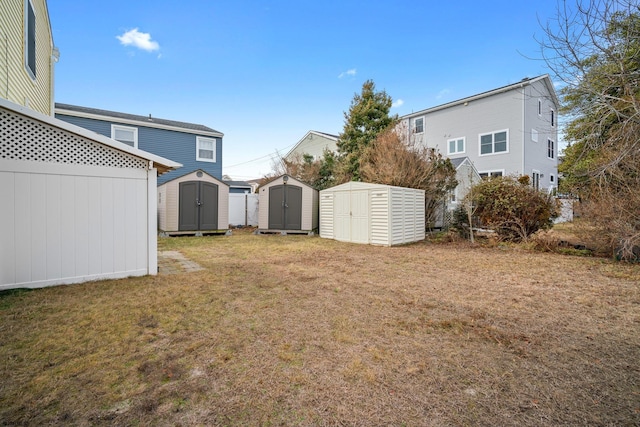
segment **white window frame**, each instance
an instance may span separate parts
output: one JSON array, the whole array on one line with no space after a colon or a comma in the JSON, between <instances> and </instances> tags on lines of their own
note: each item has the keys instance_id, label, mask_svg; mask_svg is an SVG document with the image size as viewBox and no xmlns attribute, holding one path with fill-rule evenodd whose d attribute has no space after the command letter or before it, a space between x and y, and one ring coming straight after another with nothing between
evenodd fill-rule
<instances>
[{"instance_id":1,"label":"white window frame","mask_svg":"<svg viewBox=\"0 0 640 427\"><path fill-rule=\"evenodd\" d=\"M413 133L416 134L420 134L424 133L424 128L425 126L424 121L424 117L418 117L413 119ZM420 131L417 130L417 121L420 120L422 121L422 126L421 124L422 130Z\"/></svg>"},{"instance_id":2,"label":"white window frame","mask_svg":"<svg viewBox=\"0 0 640 427\"><path fill-rule=\"evenodd\" d=\"M531 131L531 139L532 141L537 143L539 141L538 136L538 132L537 130L532 128Z\"/></svg>"},{"instance_id":3,"label":"white window frame","mask_svg":"<svg viewBox=\"0 0 640 427\"><path fill-rule=\"evenodd\" d=\"M132 131L133 133L133 144L134 142L133 148L138 148L138 129L137 127L133 127L113 124L111 126L111 138L115 140L118 140L115 138L116 130L127 131ZM124 143L127 145L125 142L120 141L118 142Z\"/></svg>"},{"instance_id":4,"label":"white window frame","mask_svg":"<svg viewBox=\"0 0 640 427\"><path fill-rule=\"evenodd\" d=\"M215 138L196 136L196 161L215 163L216 161L217 139ZM208 142L213 141L212 158L200 157L200 152L201 148L200 146L201 142Z\"/></svg>"},{"instance_id":5,"label":"white window frame","mask_svg":"<svg viewBox=\"0 0 640 427\"><path fill-rule=\"evenodd\" d=\"M493 174L495 174L499 173L501 175L495 175L504 177L505 175L505 170L503 169L495 169L493 170L489 170L479 171L478 173L481 178L485 178L481 176L484 174L487 174L487 178L493 177Z\"/></svg>"},{"instance_id":6,"label":"white window frame","mask_svg":"<svg viewBox=\"0 0 640 427\"><path fill-rule=\"evenodd\" d=\"M487 156L505 154L509 153L509 129L501 129L503 130L498 130L481 134L478 135L478 152L479 156ZM499 133L504 132L506 133L506 147L505 151L495 152L495 134ZM482 154L482 137L487 135L492 135L492 152L488 153Z\"/></svg>"},{"instance_id":7,"label":"white window frame","mask_svg":"<svg viewBox=\"0 0 640 427\"><path fill-rule=\"evenodd\" d=\"M36 47L37 41L36 25L37 17L35 7L31 0L24 0L24 62L25 70L32 80L36 80L37 59L36 56L37 51ZM30 9L33 13L33 50L30 46L30 37L31 29L29 25L29 13ZM31 68L30 61L31 57L33 60L33 69Z\"/></svg>"},{"instance_id":8,"label":"white window frame","mask_svg":"<svg viewBox=\"0 0 640 427\"><path fill-rule=\"evenodd\" d=\"M550 121L551 127L555 127L556 125L557 118L555 114L555 111L552 107L550 110Z\"/></svg>"},{"instance_id":9,"label":"white window frame","mask_svg":"<svg viewBox=\"0 0 640 427\"><path fill-rule=\"evenodd\" d=\"M555 141L548 137L547 142L547 158L554 160L556 155L556 146Z\"/></svg>"},{"instance_id":10,"label":"white window frame","mask_svg":"<svg viewBox=\"0 0 640 427\"><path fill-rule=\"evenodd\" d=\"M533 169L531 175L531 184L534 189L539 191L540 189L540 179L543 178L543 174L538 170ZM536 180L536 176L537 174L537 178Z\"/></svg>"},{"instance_id":11,"label":"white window frame","mask_svg":"<svg viewBox=\"0 0 640 427\"><path fill-rule=\"evenodd\" d=\"M457 137L459 138L454 138L447 140L447 151L448 155L465 153L466 149L466 138L464 137ZM455 141L455 145L456 151L450 151L450 143ZM457 151L458 147L458 141L462 140L462 149L461 151Z\"/></svg>"},{"instance_id":12,"label":"white window frame","mask_svg":"<svg viewBox=\"0 0 640 427\"><path fill-rule=\"evenodd\" d=\"M551 185L555 185L556 184L555 181L555 176L554 174L550 174L549 176L549 180Z\"/></svg>"}]
</instances>

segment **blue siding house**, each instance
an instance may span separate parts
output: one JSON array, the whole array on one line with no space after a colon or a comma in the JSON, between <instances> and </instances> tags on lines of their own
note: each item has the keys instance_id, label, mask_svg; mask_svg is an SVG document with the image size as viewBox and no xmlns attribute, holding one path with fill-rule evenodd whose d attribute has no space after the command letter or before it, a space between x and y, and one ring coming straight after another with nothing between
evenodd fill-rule
<instances>
[{"instance_id":1,"label":"blue siding house","mask_svg":"<svg viewBox=\"0 0 640 427\"><path fill-rule=\"evenodd\" d=\"M158 177L158 185L162 184L192 171L201 170L218 179L222 179L222 143L223 133L202 125L156 118L151 116L142 116L59 103L55 103L55 118L87 129L134 147L183 164L181 169L175 170Z\"/></svg>"}]
</instances>

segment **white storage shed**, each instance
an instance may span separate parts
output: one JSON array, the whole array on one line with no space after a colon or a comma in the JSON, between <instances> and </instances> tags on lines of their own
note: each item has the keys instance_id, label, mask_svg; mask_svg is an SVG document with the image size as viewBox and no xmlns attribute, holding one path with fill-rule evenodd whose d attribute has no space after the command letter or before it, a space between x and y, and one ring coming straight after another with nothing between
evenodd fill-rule
<instances>
[{"instance_id":1,"label":"white storage shed","mask_svg":"<svg viewBox=\"0 0 640 427\"><path fill-rule=\"evenodd\" d=\"M425 239L425 194L424 190L358 182L350 182L320 191L320 237L348 242L389 246L419 241Z\"/></svg>"},{"instance_id":2,"label":"white storage shed","mask_svg":"<svg viewBox=\"0 0 640 427\"><path fill-rule=\"evenodd\" d=\"M0 99L0 290L14 288L32 288L102 279L157 274L157 224L156 191L157 175L181 166L177 163L134 148L84 129Z\"/></svg>"},{"instance_id":3,"label":"white storage shed","mask_svg":"<svg viewBox=\"0 0 640 427\"><path fill-rule=\"evenodd\" d=\"M229 225L229 185L202 170L197 170L166 182L158 187L158 223L160 231L168 233L186 233L195 234L211 232L227 232Z\"/></svg>"},{"instance_id":4,"label":"white storage shed","mask_svg":"<svg viewBox=\"0 0 640 427\"><path fill-rule=\"evenodd\" d=\"M312 187L287 175L283 175L259 187L259 232L303 232L310 233L318 228L318 191Z\"/></svg>"}]
</instances>

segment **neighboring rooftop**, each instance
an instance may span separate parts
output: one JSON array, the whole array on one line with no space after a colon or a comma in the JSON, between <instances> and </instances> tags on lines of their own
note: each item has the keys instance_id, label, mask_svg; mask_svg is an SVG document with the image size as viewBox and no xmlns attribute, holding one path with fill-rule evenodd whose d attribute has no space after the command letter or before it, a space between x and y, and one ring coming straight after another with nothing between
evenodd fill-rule
<instances>
[{"instance_id":1,"label":"neighboring rooftop","mask_svg":"<svg viewBox=\"0 0 640 427\"><path fill-rule=\"evenodd\" d=\"M77 115L92 118L109 117L121 121L138 123L142 125L153 127L164 127L184 129L201 133L213 134L222 138L223 133L203 125L178 121L158 118L154 117L150 114L147 116L138 115L86 107L79 106L61 103L55 103L55 107L56 113L62 114Z\"/></svg>"}]
</instances>

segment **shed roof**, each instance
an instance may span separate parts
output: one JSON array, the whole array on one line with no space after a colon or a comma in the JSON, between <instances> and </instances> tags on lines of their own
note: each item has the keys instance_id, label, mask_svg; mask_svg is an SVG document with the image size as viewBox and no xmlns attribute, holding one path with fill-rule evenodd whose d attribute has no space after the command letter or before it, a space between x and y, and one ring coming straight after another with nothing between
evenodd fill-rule
<instances>
[{"instance_id":1,"label":"shed roof","mask_svg":"<svg viewBox=\"0 0 640 427\"><path fill-rule=\"evenodd\" d=\"M160 128L200 134L219 137L223 137L223 133L203 125L152 117L151 114L144 116L93 108L79 106L61 103L55 103L55 109L57 114L61 114L74 116L91 118L100 120L111 119L111 121L118 121L124 123L130 123L148 127Z\"/></svg>"},{"instance_id":2,"label":"shed roof","mask_svg":"<svg viewBox=\"0 0 640 427\"><path fill-rule=\"evenodd\" d=\"M200 172L203 174L224 185L229 186L228 182L219 179L205 171L201 169L196 169L198 170L194 170L188 171L167 181L160 185L158 186L161 187L171 182L184 177L191 174L197 174L195 173Z\"/></svg>"},{"instance_id":3,"label":"shed roof","mask_svg":"<svg viewBox=\"0 0 640 427\"><path fill-rule=\"evenodd\" d=\"M407 189L424 192L424 190L410 188L390 185L373 183L368 183L355 181L351 181L346 183L344 183L321 191L346 191L368 189L392 188L397 189Z\"/></svg>"},{"instance_id":4,"label":"shed roof","mask_svg":"<svg viewBox=\"0 0 640 427\"><path fill-rule=\"evenodd\" d=\"M38 121L62 130L90 140L94 142L142 159L153 162L154 166L158 171L159 175L178 168L182 167L182 164L173 161L136 148L80 127L55 118L21 106L4 99L0 98L0 107L25 117L31 120Z\"/></svg>"}]
</instances>

